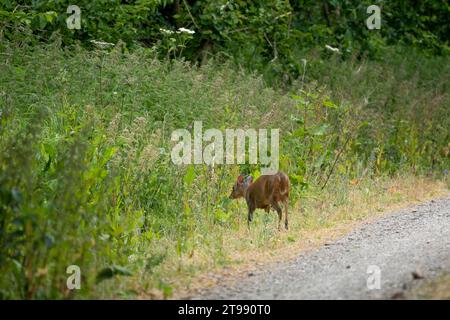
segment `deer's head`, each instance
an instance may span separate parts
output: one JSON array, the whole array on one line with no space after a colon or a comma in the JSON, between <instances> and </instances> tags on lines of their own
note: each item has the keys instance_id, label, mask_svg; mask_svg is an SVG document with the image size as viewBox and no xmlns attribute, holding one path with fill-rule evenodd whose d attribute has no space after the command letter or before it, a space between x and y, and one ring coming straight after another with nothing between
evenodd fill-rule
<instances>
[{"instance_id":1,"label":"deer's head","mask_svg":"<svg viewBox=\"0 0 450 320\"><path fill-rule=\"evenodd\" d=\"M239 175L236 182L233 186L232 191L230 195L230 199L237 199L245 196L245 191L249 185L253 182L253 177L248 175L245 179L243 175Z\"/></svg>"}]
</instances>

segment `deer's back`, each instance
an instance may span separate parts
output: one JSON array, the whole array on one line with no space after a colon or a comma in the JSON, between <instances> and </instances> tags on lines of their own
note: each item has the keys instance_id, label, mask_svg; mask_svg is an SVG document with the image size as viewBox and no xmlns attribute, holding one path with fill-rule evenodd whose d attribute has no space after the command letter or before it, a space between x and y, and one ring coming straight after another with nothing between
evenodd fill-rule
<instances>
[{"instance_id":1,"label":"deer's back","mask_svg":"<svg viewBox=\"0 0 450 320\"><path fill-rule=\"evenodd\" d=\"M279 172L273 175L264 175L260 176L257 180L248 187L246 194L246 199L248 204L254 206L254 208L265 208L271 204L273 200L276 202L284 201L289 195L289 178L283 172Z\"/></svg>"}]
</instances>

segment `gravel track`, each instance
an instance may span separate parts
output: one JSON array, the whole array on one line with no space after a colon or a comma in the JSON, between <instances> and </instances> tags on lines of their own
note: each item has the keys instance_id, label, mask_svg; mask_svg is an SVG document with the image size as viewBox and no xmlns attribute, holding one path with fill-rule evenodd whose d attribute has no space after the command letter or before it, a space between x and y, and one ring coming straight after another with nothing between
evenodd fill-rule
<instances>
[{"instance_id":1,"label":"gravel track","mask_svg":"<svg viewBox=\"0 0 450 320\"><path fill-rule=\"evenodd\" d=\"M373 222L364 224L337 241L325 245L320 248L299 254L297 258L288 263L281 263L270 269L254 272L237 282L222 284L199 293L194 299L386 299L393 298L421 282L420 278L431 278L445 272L450 272L450 196L430 201L417 206L390 213ZM378 266L380 271L380 289L368 290L368 266Z\"/></svg>"}]
</instances>

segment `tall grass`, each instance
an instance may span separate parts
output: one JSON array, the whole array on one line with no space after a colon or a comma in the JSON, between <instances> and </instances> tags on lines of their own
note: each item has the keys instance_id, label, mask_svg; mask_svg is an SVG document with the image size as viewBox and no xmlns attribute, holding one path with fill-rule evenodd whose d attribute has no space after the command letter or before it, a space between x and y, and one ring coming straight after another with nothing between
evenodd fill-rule
<instances>
[{"instance_id":1,"label":"tall grass","mask_svg":"<svg viewBox=\"0 0 450 320\"><path fill-rule=\"evenodd\" d=\"M225 248L230 234L245 227L244 206L239 202L231 202L228 197L230 187L239 172L258 174L259 166L176 166L170 161L171 131L180 128L191 129L194 121L202 120L204 128L281 128L281 169L289 174L293 185L292 200L334 187L338 181L360 180L402 172L424 173L436 175L449 168L448 59L436 60L425 59L418 65L411 56L378 63L308 59L311 69L304 83L296 83L287 91L268 87L259 75L240 70L226 62L213 60L199 68L181 60L160 61L152 50L142 48L132 52L125 52L120 44L111 50L87 51L77 47L62 50L57 39L53 43L29 46L24 43L1 42L0 50L0 297L5 298L34 298L109 297L120 293L127 296L133 288L123 282L101 281L109 276L131 274L131 282L146 290L157 288L167 296L171 295L171 286L167 277L172 271L187 274L201 264L186 263L186 257L198 257L204 268L226 264L231 260ZM251 246L257 249L267 245L278 236L273 224L274 215L261 215L250 232ZM82 287L80 291L69 291L66 286L66 267L74 264L81 267Z\"/></svg>"}]
</instances>

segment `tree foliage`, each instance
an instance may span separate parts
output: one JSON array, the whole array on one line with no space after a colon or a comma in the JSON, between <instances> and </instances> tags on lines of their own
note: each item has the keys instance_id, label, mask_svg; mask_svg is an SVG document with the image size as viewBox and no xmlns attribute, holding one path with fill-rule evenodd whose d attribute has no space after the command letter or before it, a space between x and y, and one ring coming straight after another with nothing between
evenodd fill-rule
<instances>
[{"instance_id":1,"label":"tree foliage","mask_svg":"<svg viewBox=\"0 0 450 320\"><path fill-rule=\"evenodd\" d=\"M448 1L424 1L406 0L402 1L308 0L289 1L285 0L148 0L82 0L75 2L66 0L50 1L24 1L2 0L0 4L0 31L6 38L12 38L17 27L30 27L33 33L43 39L48 39L55 30L63 35L63 43L70 44L77 40L89 46L90 40L100 40L115 43L121 40L129 46L140 44L147 46L156 46L162 51L171 50L166 46L157 46L164 38L160 28L175 31L182 26L197 32L191 41L183 44L183 55L190 59L197 60L212 52L221 52L236 59L240 63L261 66L269 61L276 62L275 68L283 68L294 74L298 73L297 53L311 47L329 45L339 48L344 55L350 55L357 51L375 55L387 45L400 43L420 48L433 53L448 53L448 43L449 25L447 20L450 8ZM370 30L366 27L367 7L373 4L380 6L381 10L382 25L380 30ZM81 8L81 30L69 30L66 25L67 7L74 3Z\"/></svg>"}]
</instances>

